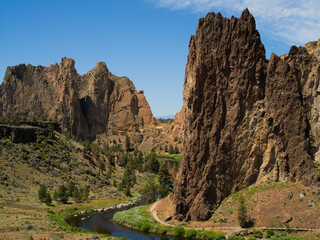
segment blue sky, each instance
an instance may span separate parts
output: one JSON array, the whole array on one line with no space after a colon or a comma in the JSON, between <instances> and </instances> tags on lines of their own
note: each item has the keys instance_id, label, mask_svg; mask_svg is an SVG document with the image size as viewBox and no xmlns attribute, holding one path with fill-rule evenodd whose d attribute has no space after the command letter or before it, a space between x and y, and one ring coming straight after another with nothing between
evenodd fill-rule
<instances>
[{"instance_id":1,"label":"blue sky","mask_svg":"<svg viewBox=\"0 0 320 240\"><path fill-rule=\"evenodd\" d=\"M83 74L92 69L97 61L105 61L110 71L119 76L128 76L134 83L138 91L143 89L155 116L161 116L178 112L182 105L182 94L185 66L187 59L189 38L195 32L199 18L205 16L208 11L220 12L227 17L234 16L238 17L246 6L256 18L257 26L267 51L267 58L273 52L279 55L286 53L292 44L300 45L320 38L320 0L303 0L299 1L279 0L169 0L71 0L40 1L32 0L0 0L0 79L3 79L6 67L22 63L47 66L56 62L60 63L60 59L65 56L75 59L78 73Z\"/></svg>"}]
</instances>

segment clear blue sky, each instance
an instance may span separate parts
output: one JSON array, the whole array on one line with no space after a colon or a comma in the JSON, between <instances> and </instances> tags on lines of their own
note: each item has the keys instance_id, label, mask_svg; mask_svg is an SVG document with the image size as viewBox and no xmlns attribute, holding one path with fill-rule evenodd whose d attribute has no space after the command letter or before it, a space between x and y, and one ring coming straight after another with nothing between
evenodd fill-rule
<instances>
[{"instance_id":1,"label":"clear blue sky","mask_svg":"<svg viewBox=\"0 0 320 240\"><path fill-rule=\"evenodd\" d=\"M119 76L128 76L133 82L138 90L143 90L155 116L161 116L178 112L182 105L182 94L185 66L187 59L189 38L195 32L199 18L205 16L208 11L220 12L227 17L234 15L239 18L242 10L246 7L255 15L258 29L261 35L267 51L267 57L273 51L279 55L288 52L292 43L298 45L305 41L317 40L320 36L319 14L319 1L303 1L302 15L299 7L300 1L281 1L271 5L269 0L261 0L261 4L257 4L255 0L231 1L220 1L198 0L70 0L0 0L0 79L3 79L6 67L22 63L47 66L56 62L60 63L60 59L65 56L72 58L76 61L76 68L79 74L83 74L92 69L97 61L104 61L112 73ZM266 7L275 14L267 13ZM300 26L300 32L295 30ZM285 26L279 27L279 23Z\"/></svg>"}]
</instances>

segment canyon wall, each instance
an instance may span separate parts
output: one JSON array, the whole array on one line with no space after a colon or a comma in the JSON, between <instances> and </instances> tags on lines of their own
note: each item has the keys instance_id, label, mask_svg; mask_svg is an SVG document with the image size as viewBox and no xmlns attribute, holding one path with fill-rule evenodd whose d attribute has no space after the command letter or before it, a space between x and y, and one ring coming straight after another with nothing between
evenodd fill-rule
<instances>
[{"instance_id":1,"label":"canyon wall","mask_svg":"<svg viewBox=\"0 0 320 240\"><path fill-rule=\"evenodd\" d=\"M320 45L318 41L299 48L293 46L286 56L278 57L273 53L269 60L266 59L265 50L256 27L254 18L246 8L240 18L227 19L218 14L210 13L199 21L195 36L190 38L188 59L186 67L183 96L184 134L184 142L181 166L176 179L173 197L176 204L176 218L180 220L207 220L223 199L232 193L257 183L265 183L275 181L299 181L306 185L319 183L319 177L315 167L315 161L318 161L320 137L319 100L319 90L320 70L319 57Z\"/></svg>"},{"instance_id":2,"label":"canyon wall","mask_svg":"<svg viewBox=\"0 0 320 240\"><path fill-rule=\"evenodd\" d=\"M48 119L58 122L62 130L70 133L80 139L92 139L98 134L108 131L137 131L147 126L154 126L158 124L152 113L148 103L142 91L137 92L132 82L127 77L117 77L111 74L104 62L97 63L95 67L85 75L79 75L75 68L75 63L73 59L66 58L62 58L60 65L56 64L47 67L27 65L23 64L16 66L8 67L3 82L0 87L0 116L11 115L17 114L29 117L44 115Z\"/></svg>"}]
</instances>

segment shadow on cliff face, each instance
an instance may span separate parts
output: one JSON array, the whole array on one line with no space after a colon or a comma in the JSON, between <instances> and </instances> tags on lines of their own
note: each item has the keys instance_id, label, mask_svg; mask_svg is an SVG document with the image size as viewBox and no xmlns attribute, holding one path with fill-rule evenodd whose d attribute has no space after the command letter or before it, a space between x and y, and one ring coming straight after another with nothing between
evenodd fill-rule
<instances>
[{"instance_id":1,"label":"shadow on cliff face","mask_svg":"<svg viewBox=\"0 0 320 240\"><path fill-rule=\"evenodd\" d=\"M299 181L306 185L315 184L319 178L314 164L320 144L318 136L318 97L314 94L318 87L314 85L315 76L319 76L319 57L302 47L292 47L288 55L280 57L273 54L268 62L265 57L265 50L256 27L254 18L246 8L240 18L227 19L218 14L210 13L204 18L200 18L196 34L190 38L188 61L186 67L183 97L184 105L182 111L184 115L184 143L181 166L174 190L174 197L176 204L176 217L181 220L207 220L223 200L232 193L254 184L276 181Z\"/></svg>"}]
</instances>

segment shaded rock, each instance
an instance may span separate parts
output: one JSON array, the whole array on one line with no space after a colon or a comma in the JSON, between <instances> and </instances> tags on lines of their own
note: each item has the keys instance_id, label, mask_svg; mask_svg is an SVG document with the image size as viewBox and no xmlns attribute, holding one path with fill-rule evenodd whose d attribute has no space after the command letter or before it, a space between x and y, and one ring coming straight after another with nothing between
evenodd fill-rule
<instances>
[{"instance_id":1,"label":"shaded rock","mask_svg":"<svg viewBox=\"0 0 320 240\"><path fill-rule=\"evenodd\" d=\"M265 50L256 27L254 18L246 8L240 18L226 19L219 14L211 13L199 20L196 35L190 38L188 60L186 66L183 96L184 134L184 143L181 163L174 189L173 195L176 205L176 218L180 220L208 220L213 210L229 195L253 184L275 181L299 181L306 185L317 183L317 175L313 161L319 149L318 116L317 92L319 76L319 58L309 54L305 48L292 47L288 55L281 58L272 53L269 62L265 57Z\"/></svg>"},{"instance_id":2,"label":"shaded rock","mask_svg":"<svg viewBox=\"0 0 320 240\"><path fill-rule=\"evenodd\" d=\"M2 125L1 123L0 128L0 138L8 138L14 143L25 143L36 142L39 135L48 136L49 136L54 139L55 138L53 132L49 130L37 127L25 126L18 126Z\"/></svg>"},{"instance_id":3,"label":"shaded rock","mask_svg":"<svg viewBox=\"0 0 320 240\"><path fill-rule=\"evenodd\" d=\"M164 218L164 221L168 221L172 220L172 216L168 216Z\"/></svg>"},{"instance_id":4,"label":"shaded rock","mask_svg":"<svg viewBox=\"0 0 320 240\"><path fill-rule=\"evenodd\" d=\"M291 216L287 218L282 222L285 224L286 224L292 221L293 219Z\"/></svg>"}]
</instances>

